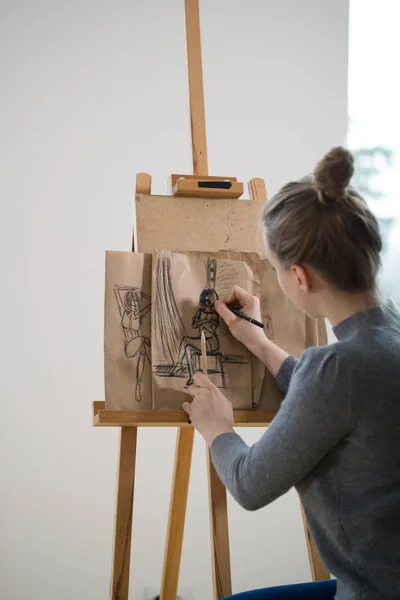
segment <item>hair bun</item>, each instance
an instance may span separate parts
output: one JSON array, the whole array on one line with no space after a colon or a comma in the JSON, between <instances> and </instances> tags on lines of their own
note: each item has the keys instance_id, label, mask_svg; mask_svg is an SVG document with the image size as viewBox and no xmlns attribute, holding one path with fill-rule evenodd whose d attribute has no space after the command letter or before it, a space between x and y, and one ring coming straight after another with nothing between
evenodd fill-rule
<instances>
[{"instance_id":1,"label":"hair bun","mask_svg":"<svg viewBox=\"0 0 400 600\"><path fill-rule=\"evenodd\" d=\"M332 201L341 199L345 196L345 192L354 173L354 157L349 151L342 147L335 147L328 152L325 156L316 166L313 173L316 187L321 190L326 197Z\"/></svg>"}]
</instances>

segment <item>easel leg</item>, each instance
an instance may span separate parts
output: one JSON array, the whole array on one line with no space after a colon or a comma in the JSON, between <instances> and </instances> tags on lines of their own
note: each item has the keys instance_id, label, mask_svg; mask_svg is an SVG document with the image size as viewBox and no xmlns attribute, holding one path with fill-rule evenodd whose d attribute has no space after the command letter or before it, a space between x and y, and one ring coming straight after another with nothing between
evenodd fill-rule
<instances>
[{"instance_id":1,"label":"easel leg","mask_svg":"<svg viewBox=\"0 0 400 600\"><path fill-rule=\"evenodd\" d=\"M207 458L210 514L211 543L213 578L214 600L218 600L232 594L228 524L227 501L226 490L219 478L212 463L210 451L207 447Z\"/></svg>"},{"instance_id":2,"label":"easel leg","mask_svg":"<svg viewBox=\"0 0 400 600\"><path fill-rule=\"evenodd\" d=\"M183 427L178 429L174 469L167 536L164 560L164 564L160 597L160 600L176 600L177 596L180 563L184 530L187 500L192 454L194 435L194 427Z\"/></svg>"},{"instance_id":3,"label":"easel leg","mask_svg":"<svg viewBox=\"0 0 400 600\"><path fill-rule=\"evenodd\" d=\"M330 574L322 561L311 535L308 526L306 518L302 504L300 503L305 534L309 560L313 581L324 581L330 579Z\"/></svg>"},{"instance_id":4,"label":"easel leg","mask_svg":"<svg viewBox=\"0 0 400 600\"><path fill-rule=\"evenodd\" d=\"M122 427L120 437L120 447L116 503L116 507L114 531L114 543L112 563L112 573L110 591L110 600L128 600L129 585L130 560L133 502L137 432L137 427Z\"/></svg>"}]
</instances>

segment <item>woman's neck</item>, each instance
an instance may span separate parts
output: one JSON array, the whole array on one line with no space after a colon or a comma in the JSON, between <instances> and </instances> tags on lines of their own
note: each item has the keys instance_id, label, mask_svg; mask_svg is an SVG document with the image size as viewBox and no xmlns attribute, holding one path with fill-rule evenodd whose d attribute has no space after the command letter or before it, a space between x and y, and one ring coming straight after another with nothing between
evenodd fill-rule
<instances>
[{"instance_id":1,"label":"woman's neck","mask_svg":"<svg viewBox=\"0 0 400 600\"><path fill-rule=\"evenodd\" d=\"M370 293L350 293L331 291L321 300L323 305L323 313L333 327L355 314L359 312L365 311L380 303L380 299L378 294Z\"/></svg>"}]
</instances>

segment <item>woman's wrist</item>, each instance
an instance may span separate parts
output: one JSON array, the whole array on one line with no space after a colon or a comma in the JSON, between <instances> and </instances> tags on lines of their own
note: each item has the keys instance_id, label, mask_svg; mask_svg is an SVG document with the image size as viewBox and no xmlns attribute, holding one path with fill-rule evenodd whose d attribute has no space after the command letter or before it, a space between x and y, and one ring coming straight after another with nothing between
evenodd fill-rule
<instances>
[{"instance_id":1,"label":"woman's wrist","mask_svg":"<svg viewBox=\"0 0 400 600\"><path fill-rule=\"evenodd\" d=\"M234 433L233 426L227 425L223 425L219 426L212 426L203 433L203 436L207 444L210 448L214 440L221 435L228 433Z\"/></svg>"},{"instance_id":2,"label":"woman's wrist","mask_svg":"<svg viewBox=\"0 0 400 600\"><path fill-rule=\"evenodd\" d=\"M251 341L247 346L248 350L263 362L265 363L265 358L266 360L271 349L271 342L266 335L262 332L260 332L260 335L253 339Z\"/></svg>"},{"instance_id":3,"label":"woman's wrist","mask_svg":"<svg viewBox=\"0 0 400 600\"><path fill-rule=\"evenodd\" d=\"M264 335L248 346L249 351L262 361L273 376L275 377L283 363L289 355L289 354L270 340Z\"/></svg>"}]
</instances>

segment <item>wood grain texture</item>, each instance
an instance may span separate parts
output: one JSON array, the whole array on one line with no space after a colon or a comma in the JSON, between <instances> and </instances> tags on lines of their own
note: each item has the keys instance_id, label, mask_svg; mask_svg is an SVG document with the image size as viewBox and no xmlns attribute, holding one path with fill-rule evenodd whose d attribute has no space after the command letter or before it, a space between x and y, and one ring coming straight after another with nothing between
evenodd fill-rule
<instances>
[{"instance_id":1,"label":"wood grain texture","mask_svg":"<svg viewBox=\"0 0 400 600\"><path fill-rule=\"evenodd\" d=\"M105 410L105 401L94 401L92 404L93 417L97 414L99 410Z\"/></svg>"},{"instance_id":2,"label":"wood grain texture","mask_svg":"<svg viewBox=\"0 0 400 600\"><path fill-rule=\"evenodd\" d=\"M116 508L114 530L114 539L112 563L112 571L110 591L110 600L128 600L131 544L132 521L135 468L137 429L133 427L123 428L121 430L116 502Z\"/></svg>"},{"instance_id":3,"label":"wood grain texture","mask_svg":"<svg viewBox=\"0 0 400 600\"><path fill-rule=\"evenodd\" d=\"M229 533L227 507L227 499L226 490L219 478L212 463L209 447L207 449L207 464L208 476L209 498L211 541L213 582L214 600L220 600L232 594L231 574L229 540Z\"/></svg>"},{"instance_id":4,"label":"wood grain texture","mask_svg":"<svg viewBox=\"0 0 400 600\"><path fill-rule=\"evenodd\" d=\"M175 600L177 596L179 574L185 519L191 465L194 434L194 427L187 428L189 429L179 428L177 435L176 450L171 494L170 509L166 543L165 551L160 600Z\"/></svg>"},{"instance_id":5,"label":"wood grain texture","mask_svg":"<svg viewBox=\"0 0 400 600\"><path fill-rule=\"evenodd\" d=\"M138 194L136 198L136 206L138 241L138 252L151 252L157 248L168 249L172 251L224 251L263 252L262 232L259 223L263 202L237 199L222 199L215 201L211 199L167 196L145 195Z\"/></svg>"},{"instance_id":6,"label":"wood grain texture","mask_svg":"<svg viewBox=\"0 0 400 600\"><path fill-rule=\"evenodd\" d=\"M105 410L105 405L104 401L95 401L93 404L93 425L99 427L108 427L112 426L125 427L162 427L166 426L173 427L188 428L192 427L188 424L188 416L186 412L182 410L160 410L156 411L152 410L147 411L141 410L137 411L113 410ZM247 410L234 410L235 427L246 426L262 427L269 425L275 416L277 411Z\"/></svg>"},{"instance_id":7,"label":"wood grain texture","mask_svg":"<svg viewBox=\"0 0 400 600\"><path fill-rule=\"evenodd\" d=\"M136 176L136 193L139 194L151 194L151 184L152 180L151 175L150 175L146 173L138 173Z\"/></svg>"},{"instance_id":8,"label":"wood grain texture","mask_svg":"<svg viewBox=\"0 0 400 600\"><path fill-rule=\"evenodd\" d=\"M189 87L192 143L193 171L195 175L208 175L208 167L205 114L203 78L201 48L199 3L199 0L185 0L186 35Z\"/></svg>"},{"instance_id":9,"label":"wood grain texture","mask_svg":"<svg viewBox=\"0 0 400 600\"><path fill-rule=\"evenodd\" d=\"M265 180L261 178L254 178L249 181L249 192L251 200L256 200L264 202L268 200L266 188Z\"/></svg>"},{"instance_id":10,"label":"wood grain texture","mask_svg":"<svg viewBox=\"0 0 400 600\"><path fill-rule=\"evenodd\" d=\"M330 574L328 570L325 566L319 554L312 537L308 527L307 521L302 504L300 502L304 529L305 533L308 554L311 572L313 581L324 581L330 579Z\"/></svg>"}]
</instances>

